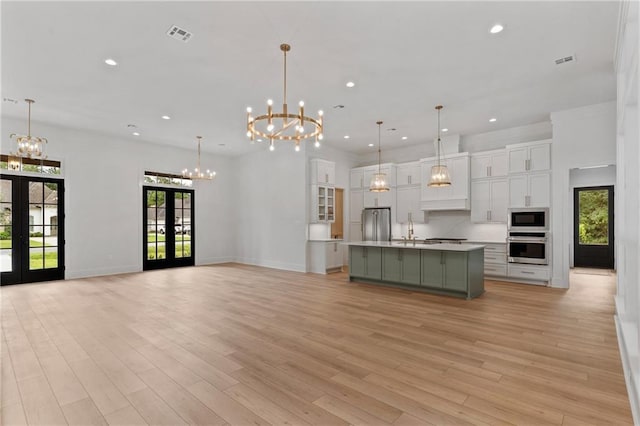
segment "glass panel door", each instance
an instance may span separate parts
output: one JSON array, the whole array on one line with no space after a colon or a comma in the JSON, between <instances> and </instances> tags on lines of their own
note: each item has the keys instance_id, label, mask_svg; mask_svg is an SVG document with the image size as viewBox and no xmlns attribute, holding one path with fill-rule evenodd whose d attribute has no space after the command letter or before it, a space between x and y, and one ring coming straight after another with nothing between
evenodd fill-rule
<instances>
[{"instance_id":1,"label":"glass panel door","mask_svg":"<svg viewBox=\"0 0 640 426\"><path fill-rule=\"evenodd\" d=\"M0 271L3 273L11 273L14 271L13 238L13 179L4 176L0 182Z\"/></svg>"},{"instance_id":2,"label":"glass panel door","mask_svg":"<svg viewBox=\"0 0 640 426\"><path fill-rule=\"evenodd\" d=\"M0 219L0 262L2 266L2 284L33 282L49 280L64 279L64 215L63 200L64 188L63 181L59 179L13 176L2 176L2 197L0 202L2 211Z\"/></svg>"},{"instance_id":3,"label":"glass panel door","mask_svg":"<svg viewBox=\"0 0 640 426\"><path fill-rule=\"evenodd\" d=\"M574 266L613 269L614 267L614 258L613 229L614 219L613 186L574 188Z\"/></svg>"},{"instance_id":4,"label":"glass panel door","mask_svg":"<svg viewBox=\"0 0 640 426\"><path fill-rule=\"evenodd\" d=\"M143 204L144 208L143 219L144 228L143 241L143 269L147 270L179 266L190 266L194 264L193 235L194 212L192 207L194 195L193 191L189 190L144 186L143 191Z\"/></svg>"}]
</instances>

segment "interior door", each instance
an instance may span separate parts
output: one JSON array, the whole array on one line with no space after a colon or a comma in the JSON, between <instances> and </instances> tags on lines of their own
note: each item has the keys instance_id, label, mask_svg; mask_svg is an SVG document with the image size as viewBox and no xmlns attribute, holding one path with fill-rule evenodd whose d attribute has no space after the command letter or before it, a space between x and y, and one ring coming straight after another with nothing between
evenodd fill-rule
<instances>
[{"instance_id":1,"label":"interior door","mask_svg":"<svg viewBox=\"0 0 640 426\"><path fill-rule=\"evenodd\" d=\"M574 188L574 266L582 267L614 269L614 193L613 186Z\"/></svg>"},{"instance_id":2,"label":"interior door","mask_svg":"<svg viewBox=\"0 0 640 426\"><path fill-rule=\"evenodd\" d=\"M64 279L64 180L55 178L2 175L0 191L0 261L2 285L46 281Z\"/></svg>"},{"instance_id":3,"label":"interior door","mask_svg":"<svg viewBox=\"0 0 640 426\"><path fill-rule=\"evenodd\" d=\"M194 265L195 253L194 190L144 186L143 191L143 270L147 270Z\"/></svg>"}]
</instances>

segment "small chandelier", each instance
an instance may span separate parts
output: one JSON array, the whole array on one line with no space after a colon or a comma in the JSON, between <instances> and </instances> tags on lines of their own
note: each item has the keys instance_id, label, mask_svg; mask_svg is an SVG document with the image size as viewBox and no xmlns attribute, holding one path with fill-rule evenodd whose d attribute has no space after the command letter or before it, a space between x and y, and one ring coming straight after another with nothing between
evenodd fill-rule
<instances>
[{"instance_id":1,"label":"small chandelier","mask_svg":"<svg viewBox=\"0 0 640 426\"><path fill-rule=\"evenodd\" d=\"M389 191L389 187L387 178L385 173L381 173L381 151L380 147L381 133L381 127L382 121L377 121L379 135L378 136L379 143L378 146L378 172L373 175L371 180L369 190L372 192L384 192Z\"/></svg>"},{"instance_id":2,"label":"small chandelier","mask_svg":"<svg viewBox=\"0 0 640 426\"><path fill-rule=\"evenodd\" d=\"M28 104L28 134L26 135L11 134L10 138L15 140L17 144L16 154L12 153L10 154L18 157L25 158L45 159L47 158L44 154L44 146L47 142L46 138L34 136L31 135L31 126L30 122L31 118L31 104L35 103L35 101L31 99L24 99Z\"/></svg>"},{"instance_id":3,"label":"small chandelier","mask_svg":"<svg viewBox=\"0 0 640 426\"><path fill-rule=\"evenodd\" d=\"M208 168L205 173L202 171L200 163L201 151L201 142L202 136L196 136L198 143L198 155L197 166L192 172L187 169L182 170L182 177L192 179L210 180L214 179L216 175L216 171L210 171Z\"/></svg>"},{"instance_id":4,"label":"small chandelier","mask_svg":"<svg viewBox=\"0 0 640 426\"><path fill-rule=\"evenodd\" d=\"M304 102L300 100L298 114L293 114L288 112L287 101L286 58L287 52L291 50L291 46L287 44L281 44L280 49L284 54L284 90L282 112L273 113L273 100L269 99L267 102L267 113L256 117L251 116L252 108L247 107L247 136L253 142L256 138L269 140L269 148L272 152L275 149L274 140L280 140L295 141L295 150L300 152L300 141L309 138L315 138L315 146L319 148L320 142L323 138L323 112L319 110L317 119L312 118L304 115Z\"/></svg>"},{"instance_id":5,"label":"small chandelier","mask_svg":"<svg viewBox=\"0 0 640 426\"><path fill-rule=\"evenodd\" d=\"M443 187L451 185L451 180L449 172L447 166L444 164L442 164L441 147L442 146L440 134L440 112L443 107L442 105L438 105L434 108L438 111L438 128L437 151L437 165L432 166L430 179L427 186L432 187Z\"/></svg>"}]
</instances>

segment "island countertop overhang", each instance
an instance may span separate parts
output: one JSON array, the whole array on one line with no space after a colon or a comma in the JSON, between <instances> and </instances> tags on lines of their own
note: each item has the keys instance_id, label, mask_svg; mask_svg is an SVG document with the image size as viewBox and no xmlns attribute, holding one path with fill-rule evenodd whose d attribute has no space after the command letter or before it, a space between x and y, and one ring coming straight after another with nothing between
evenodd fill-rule
<instances>
[{"instance_id":1,"label":"island countertop overhang","mask_svg":"<svg viewBox=\"0 0 640 426\"><path fill-rule=\"evenodd\" d=\"M356 241L354 242L343 242L342 244L349 246L375 247L388 248L413 249L442 251L469 252L477 250L484 249L485 245L475 244L453 244L449 243L425 244L417 241L414 246L414 242L407 241L406 244L404 242L374 241Z\"/></svg>"}]
</instances>

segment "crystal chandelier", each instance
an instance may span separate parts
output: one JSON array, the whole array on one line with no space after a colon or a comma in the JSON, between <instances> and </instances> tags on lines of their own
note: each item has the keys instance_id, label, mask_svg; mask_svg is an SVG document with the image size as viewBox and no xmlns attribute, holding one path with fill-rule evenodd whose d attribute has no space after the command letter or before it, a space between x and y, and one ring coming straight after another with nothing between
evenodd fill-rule
<instances>
[{"instance_id":1,"label":"crystal chandelier","mask_svg":"<svg viewBox=\"0 0 640 426\"><path fill-rule=\"evenodd\" d=\"M287 73L286 58L287 52L291 50L291 46L287 44L281 44L280 49L284 55L284 88L282 112L273 112L273 100L269 99L267 102L267 113L256 117L251 116L252 110L251 106L247 108L247 136L253 142L256 138L260 139L264 138L269 140L269 148L272 152L275 148L274 141L277 140L295 141L295 151L300 151L300 141L309 138L315 138L315 146L319 148L320 142L323 138L323 112L319 110L317 119L312 118L304 115L304 102L300 100L297 114L289 113L286 100L287 92Z\"/></svg>"},{"instance_id":2,"label":"crystal chandelier","mask_svg":"<svg viewBox=\"0 0 640 426\"><path fill-rule=\"evenodd\" d=\"M378 129L378 172L373 175L371 180L369 190L372 192L384 192L389 191L389 187L387 179L386 174L381 172L381 150L380 146L381 134L381 127L382 121L377 121Z\"/></svg>"},{"instance_id":3,"label":"crystal chandelier","mask_svg":"<svg viewBox=\"0 0 640 426\"><path fill-rule=\"evenodd\" d=\"M31 99L24 99L28 104L28 134L26 135L11 134L10 138L15 140L17 144L16 154L12 153L10 154L18 157L25 158L46 159L44 152L44 146L47 142L46 138L34 136L31 135L31 126L30 122L31 118L31 104L35 103L35 101Z\"/></svg>"},{"instance_id":4,"label":"crystal chandelier","mask_svg":"<svg viewBox=\"0 0 640 426\"><path fill-rule=\"evenodd\" d=\"M210 180L214 179L216 175L216 171L211 171L207 168L206 172L202 172L200 159L201 155L201 142L202 136L196 136L198 143L198 153L197 166L192 172L187 169L182 170L182 177L192 179Z\"/></svg>"},{"instance_id":5,"label":"crystal chandelier","mask_svg":"<svg viewBox=\"0 0 640 426\"><path fill-rule=\"evenodd\" d=\"M442 105L438 105L434 108L438 111L438 128L437 151L437 165L432 166L430 179L427 186L432 187L443 187L451 185L451 180L450 175L448 170L447 165L442 163L442 158L441 154L442 146L440 134L440 112L443 107Z\"/></svg>"}]
</instances>

